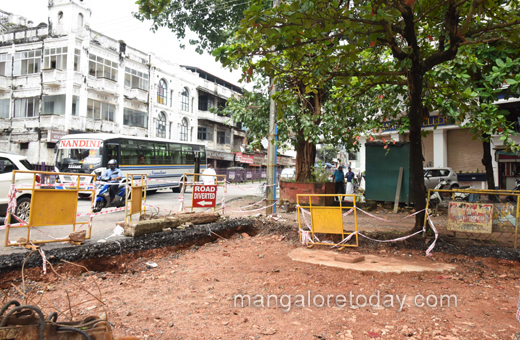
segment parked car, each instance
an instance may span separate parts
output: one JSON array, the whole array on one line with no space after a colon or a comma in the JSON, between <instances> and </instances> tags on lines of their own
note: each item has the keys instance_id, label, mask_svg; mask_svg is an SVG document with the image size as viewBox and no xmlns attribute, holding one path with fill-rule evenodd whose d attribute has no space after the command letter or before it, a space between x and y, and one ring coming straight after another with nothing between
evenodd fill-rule
<instances>
[{"instance_id":1,"label":"parked car","mask_svg":"<svg viewBox=\"0 0 520 340\"><path fill-rule=\"evenodd\" d=\"M0 216L6 216L7 207L8 205L8 195L12 181L12 171L15 170L32 171L33 169L32 165L28 162L27 157L15 153L7 152L0 152ZM17 192L17 204L15 212L15 215L27 222L29 218L31 199L31 195L29 191ZM33 174L22 174L16 174L16 184L33 184ZM35 179L39 182L39 176Z\"/></svg>"},{"instance_id":2,"label":"parked car","mask_svg":"<svg viewBox=\"0 0 520 340\"><path fill-rule=\"evenodd\" d=\"M295 179L295 175L296 169L292 167L288 167L283 169L280 174L280 180L293 180Z\"/></svg>"},{"instance_id":3,"label":"parked car","mask_svg":"<svg viewBox=\"0 0 520 340\"><path fill-rule=\"evenodd\" d=\"M426 189L434 189L439 184L439 180L446 180L450 184L449 188L451 189L460 187L460 186L457 180L457 175L452 169L448 167L444 168L433 168L427 167L429 168L424 168L424 178Z\"/></svg>"}]
</instances>

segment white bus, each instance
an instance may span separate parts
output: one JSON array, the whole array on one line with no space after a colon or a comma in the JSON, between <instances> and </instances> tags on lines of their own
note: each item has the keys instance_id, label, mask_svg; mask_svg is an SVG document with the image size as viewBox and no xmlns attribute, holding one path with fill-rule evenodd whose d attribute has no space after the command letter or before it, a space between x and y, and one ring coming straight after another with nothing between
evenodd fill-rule
<instances>
[{"instance_id":1,"label":"white bus","mask_svg":"<svg viewBox=\"0 0 520 340\"><path fill-rule=\"evenodd\" d=\"M176 142L155 138L145 138L102 133L83 133L81 134L73 134L62 137L57 145L55 168L56 172L78 173L79 176L86 173L91 174L97 171L104 171L109 160L115 159L124 176L128 174L146 174L148 178L148 192L163 188L170 188L175 192L179 192L184 173L200 173L206 166L206 154L204 145L197 143ZM77 177L60 175L58 180L62 183L77 181ZM81 182L89 181L88 177L80 178Z\"/></svg>"}]
</instances>

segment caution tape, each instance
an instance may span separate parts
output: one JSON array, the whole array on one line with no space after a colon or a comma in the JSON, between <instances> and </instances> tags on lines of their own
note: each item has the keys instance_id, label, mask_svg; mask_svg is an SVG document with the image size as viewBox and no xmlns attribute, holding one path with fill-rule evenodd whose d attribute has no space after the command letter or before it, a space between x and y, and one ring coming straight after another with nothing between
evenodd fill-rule
<instances>
[{"instance_id":1,"label":"caution tape","mask_svg":"<svg viewBox=\"0 0 520 340\"><path fill-rule=\"evenodd\" d=\"M107 210L95 213L89 212L91 213L85 213L77 214L76 217L87 216L96 216L111 213L125 210L127 208L125 207L119 207L121 208L107 209Z\"/></svg>"},{"instance_id":2,"label":"caution tape","mask_svg":"<svg viewBox=\"0 0 520 340\"><path fill-rule=\"evenodd\" d=\"M520 322L520 295L519 298L517 310L516 317L519 322Z\"/></svg>"},{"instance_id":3,"label":"caution tape","mask_svg":"<svg viewBox=\"0 0 520 340\"><path fill-rule=\"evenodd\" d=\"M354 235L358 235L370 240L377 242L383 243L396 242L405 240L421 233L426 233L426 225L422 229L410 235L405 236L397 238L390 240L380 240L374 239L362 234L358 231L355 231L349 235L341 241L333 246L333 248L338 247L338 246L351 240ZM428 213L427 220L435 234L435 239L426 251L426 256L431 256L431 252L435 246L436 242L438 238L438 233L433 223ZM380 220L391 222L395 222L396 221L391 221L381 218L375 216L364 211L358 207L354 207L341 216L346 216L355 210L360 210L366 214ZM307 211L300 206L296 206L303 212L302 216L305 223L310 230L312 230L307 221L305 217L305 213L311 215L311 212ZM416 215L426 210L427 209L422 210L414 213L403 218L402 219L408 218L412 216Z\"/></svg>"},{"instance_id":4,"label":"caution tape","mask_svg":"<svg viewBox=\"0 0 520 340\"><path fill-rule=\"evenodd\" d=\"M244 213L260 211L273 206L277 204L275 203L267 206L252 210L244 210L246 211L240 210L227 210L230 212L237 212Z\"/></svg>"}]
</instances>

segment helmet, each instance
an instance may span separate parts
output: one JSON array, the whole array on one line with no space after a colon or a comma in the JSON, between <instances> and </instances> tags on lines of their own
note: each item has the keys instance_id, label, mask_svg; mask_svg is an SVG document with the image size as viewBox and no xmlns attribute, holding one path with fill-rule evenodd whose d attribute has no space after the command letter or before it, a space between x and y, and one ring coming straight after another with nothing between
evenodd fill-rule
<instances>
[{"instance_id":1,"label":"helmet","mask_svg":"<svg viewBox=\"0 0 520 340\"><path fill-rule=\"evenodd\" d=\"M109 168L112 170L114 170L117 166L117 161L115 159L111 159L108 163Z\"/></svg>"}]
</instances>

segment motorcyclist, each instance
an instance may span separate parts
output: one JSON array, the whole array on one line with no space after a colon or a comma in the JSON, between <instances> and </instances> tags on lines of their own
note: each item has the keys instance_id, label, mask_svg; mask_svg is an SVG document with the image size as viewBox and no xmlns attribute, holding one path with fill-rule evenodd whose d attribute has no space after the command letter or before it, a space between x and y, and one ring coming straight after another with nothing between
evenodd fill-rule
<instances>
[{"instance_id":1,"label":"motorcyclist","mask_svg":"<svg viewBox=\"0 0 520 340\"><path fill-rule=\"evenodd\" d=\"M103 178L111 183L118 183L122 178L122 174L121 170L117 167L117 162L115 159L111 159L108 163L108 168L105 172L103 176ZM117 194L118 186L116 185L110 185L110 205L114 202L116 194Z\"/></svg>"}]
</instances>

